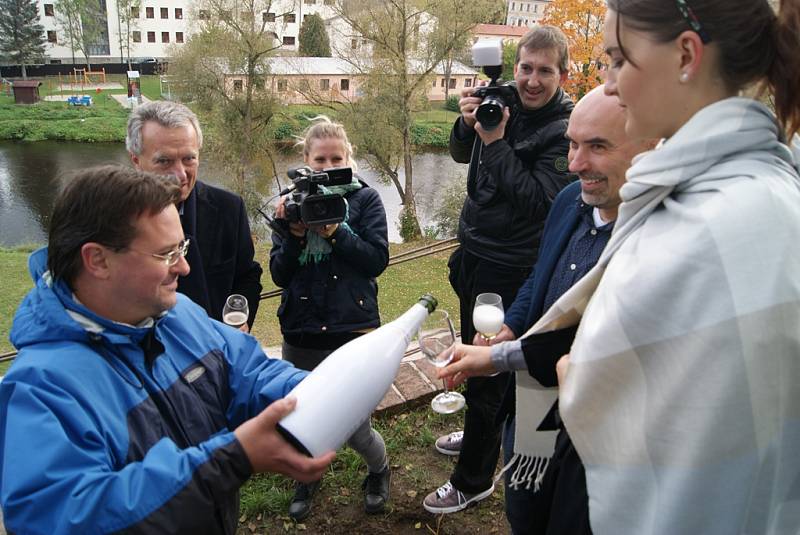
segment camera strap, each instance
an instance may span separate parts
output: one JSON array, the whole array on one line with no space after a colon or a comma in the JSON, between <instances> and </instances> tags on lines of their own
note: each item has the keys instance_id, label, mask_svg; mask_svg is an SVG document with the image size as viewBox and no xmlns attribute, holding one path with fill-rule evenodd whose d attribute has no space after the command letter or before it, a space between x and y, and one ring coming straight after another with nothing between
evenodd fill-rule
<instances>
[{"instance_id":1,"label":"camera strap","mask_svg":"<svg viewBox=\"0 0 800 535\"><path fill-rule=\"evenodd\" d=\"M483 143L480 137L476 133L473 144L473 146L468 169L467 183L468 191L473 188L477 180L477 174L480 163L481 155L482 155Z\"/></svg>"}]
</instances>

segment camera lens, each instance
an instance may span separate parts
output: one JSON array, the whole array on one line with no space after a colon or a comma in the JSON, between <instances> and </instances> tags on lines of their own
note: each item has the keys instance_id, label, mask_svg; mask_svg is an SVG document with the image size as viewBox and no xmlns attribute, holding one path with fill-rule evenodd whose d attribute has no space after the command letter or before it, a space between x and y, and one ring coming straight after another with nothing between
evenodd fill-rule
<instances>
[{"instance_id":1,"label":"camera lens","mask_svg":"<svg viewBox=\"0 0 800 535\"><path fill-rule=\"evenodd\" d=\"M502 120L503 114L504 102L498 96L487 96L478 108L476 112L476 118L481 125L486 130L492 130L497 127Z\"/></svg>"}]
</instances>

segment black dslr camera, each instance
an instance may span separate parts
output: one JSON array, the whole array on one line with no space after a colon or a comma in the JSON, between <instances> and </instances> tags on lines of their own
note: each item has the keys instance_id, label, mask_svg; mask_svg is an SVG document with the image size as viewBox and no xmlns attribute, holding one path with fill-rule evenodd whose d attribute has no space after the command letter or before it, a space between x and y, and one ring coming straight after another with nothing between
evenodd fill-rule
<instances>
[{"instance_id":1,"label":"black dslr camera","mask_svg":"<svg viewBox=\"0 0 800 535\"><path fill-rule=\"evenodd\" d=\"M287 174L292 181L291 196L285 201L285 219L289 222L302 222L309 226L332 224L342 222L345 217L346 209L345 200L341 195L333 193L328 194L318 192L320 186L346 185L352 182L352 169L348 167L324 169L320 172L315 172L307 167L288 169Z\"/></svg>"},{"instance_id":2,"label":"black dslr camera","mask_svg":"<svg viewBox=\"0 0 800 535\"><path fill-rule=\"evenodd\" d=\"M485 130L492 130L497 127L502 120L504 106L512 107L520 101L515 86L508 83L497 83L503 69L502 52L502 42L493 40L479 40L474 44L472 49L474 66L483 66L483 71L491 80L489 85L478 87L473 91L472 96L483 99L476 111L476 119Z\"/></svg>"}]
</instances>

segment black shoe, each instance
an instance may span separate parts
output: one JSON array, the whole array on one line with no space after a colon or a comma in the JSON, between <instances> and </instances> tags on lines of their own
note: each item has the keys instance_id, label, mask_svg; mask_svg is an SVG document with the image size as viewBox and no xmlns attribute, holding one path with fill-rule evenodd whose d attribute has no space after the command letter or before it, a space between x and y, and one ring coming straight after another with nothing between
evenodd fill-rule
<instances>
[{"instance_id":1,"label":"black shoe","mask_svg":"<svg viewBox=\"0 0 800 535\"><path fill-rule=\"evenodd\" d=\"M321 483L318 481L308 484L297 482L295 488L295 493L288 511L289 516L296 521L300 521L306 518L309 514L311 510L311 506L312 498Z\"/></svg>"},{"instance_id":2,"label":"black shoe","mask_svg":"<svg viewBox=\"0 0 800 535\"><path fill-rule=\"evenodd\" d=\"M389 499L390 477L390 470L388 466L381 472L377 473L370 472L363 482L362 487L365 491L365 511L369 514L379 514L384 512L386 503Z\"/></svg>"}]
</instances>

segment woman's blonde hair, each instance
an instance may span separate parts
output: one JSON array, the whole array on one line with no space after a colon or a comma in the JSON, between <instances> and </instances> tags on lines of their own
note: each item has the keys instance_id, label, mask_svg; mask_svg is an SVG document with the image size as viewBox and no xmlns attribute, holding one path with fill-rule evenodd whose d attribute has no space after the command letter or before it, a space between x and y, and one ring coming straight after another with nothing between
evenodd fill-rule
<instances>
[{"instance_id":1,"label":"woman's blonde hair","mask_svg":"<svg viewBox=\"0 0 800 535\"><path fill-rule=\"evenodd\" d=\"M354 149L349 140L343 125L332 121L326 115L319 115L310 119L311 124L305 130L303 138L297 140L296 146L301 147L304 158L310 154L312 141L323 139L337 139L341 141L343 145L348 164L355 172L357 167L354 157Z\"/></svg>"}]
</instances>

